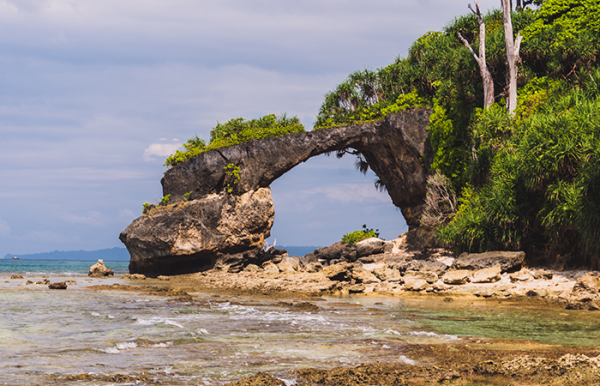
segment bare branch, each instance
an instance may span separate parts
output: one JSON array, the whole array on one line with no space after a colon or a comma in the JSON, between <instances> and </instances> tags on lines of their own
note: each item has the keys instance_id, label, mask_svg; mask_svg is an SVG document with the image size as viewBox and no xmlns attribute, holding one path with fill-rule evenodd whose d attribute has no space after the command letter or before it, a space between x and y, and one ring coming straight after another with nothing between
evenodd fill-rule
<instances>
[{"instance_id":1,"label":"bare branch","mask_svg":"<svg viewBox=\"0 0 600 386\"><path fill-rule=\"evenodd\" d=\"M479 63L479 59L472 48L468 42L459 32L458 35L459 38L463 43L469 50L477 62Z\"/></svg>"},{"instance_id":2,"label":"bare branch","mask_svg":"<svg viewBox=\"0 0 600 386\"><path fill-rule=\"evenodd\" d=\"M515 49L514 47L515 56L519 56L521 42L523 38L523 36L518 32L515 43Z\"/></svg>"}]
</instances>

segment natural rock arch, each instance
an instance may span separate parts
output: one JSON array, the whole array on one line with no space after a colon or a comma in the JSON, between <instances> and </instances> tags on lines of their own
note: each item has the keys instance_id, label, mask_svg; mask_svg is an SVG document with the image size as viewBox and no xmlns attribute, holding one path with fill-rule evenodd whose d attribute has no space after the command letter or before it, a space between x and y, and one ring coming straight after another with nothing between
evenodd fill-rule
<instances>
[{"instance_id":1,"label":"natural rock arch","mask_svg":"<svg viewBox=\"0 0 600 386\"><path fill-rule=\"evenodd\" d=\"M358 150L383 183L394 204L399 207L410 229L418 228L423 208L427 178L432 157L427 128L431 112L425 109L416 109L389 115L379 121L263 139L205 152L168 170L161 181L164 195L169 195L172 204L134 220L120 236L131 254L130 272L150 275L184 273L211 268L217 260L233 255L238 259L250 259L256 256L265 238L269 236L274 216L274 211L269 188L271 183L300 163L320 154L348 149ZM239 168L239 179L236 184L233 176L228 175L226 167L232 163Z\"/></svg>"}]
</instances>

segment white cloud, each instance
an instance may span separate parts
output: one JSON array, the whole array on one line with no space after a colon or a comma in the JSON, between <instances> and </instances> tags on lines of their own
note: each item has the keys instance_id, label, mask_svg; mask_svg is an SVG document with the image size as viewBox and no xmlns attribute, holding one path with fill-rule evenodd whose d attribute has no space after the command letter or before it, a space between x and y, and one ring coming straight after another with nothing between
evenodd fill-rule
<instances>
[{"instance_id":1,"label":"white cloud","mask_svg":"<svg viewBox=\"0 0 600 386\"><path fill-rule=\"evenodd\" d=\"M50 231L31 231L22 236L15 236L14 238L21 241L43 242L60 243L69 242L74 240L62 234L56 232Z\"/></svg>"},{"instance_id":2,"label":"white cloud","mask_svg":"<svg viewBox=\"0 0 600 386\"><path fill-rule=\"evenodd\" d=\"M87 216L81 216L67 213L63 213L60 217L68 223L73 224L81 224L95 226L102 226L106 225L106 221L105 217L100 212L96 211L90 211Z\"/></svg>"},{"instance_id":3,"label":"white cloud","mask_svg":"<svg viewBox=\"0 0 600 386\"><path fill-rule=\"evenodd\" d=\"M178 150L181 145L180 143L171 144L165 143L157 143L149 145L144 151L143 159L147 162L156 160L152 156L166 157L172 154L177 150Z\"/></svg>"},{"instance_id":4,"label":"white cloud","mask_svg":"<svg viewBox=\"0 0 600 386\"><path fill-rule=\"evenodd\" d=\"M342 203L355 202L363 202L367 200L376 200L385 203L391 202L389 195L385 192L380 192L371 184L339 184L322 186L308 190L303 190L302 193L310 195L315 194L322 194L329 198Z\"/></svg>"}]
</instances>

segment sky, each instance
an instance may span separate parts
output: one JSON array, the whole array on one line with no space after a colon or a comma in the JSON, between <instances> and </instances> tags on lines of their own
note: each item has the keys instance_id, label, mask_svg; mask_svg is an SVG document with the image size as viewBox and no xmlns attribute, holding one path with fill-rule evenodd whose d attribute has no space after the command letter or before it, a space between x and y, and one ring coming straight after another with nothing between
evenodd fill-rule
<instances>
[{"instance_id":1,"label":"sky","mask_svg":"<svg viewBox=\"0 0 600 386\"><path fill-rule=\"evenodd\" d=\"M232 118L257 118L270 113L297 116L310 131L324 95L355 70L380 68L407 54L411 43L429 30L440 30L456 16L467 13L468 1L458 0L219 0L0 0L0 256L64 250L93 250L123 246L117 236L141 213L143 202L156 203L162 196L161 180L165 158L193 135L208 139L211 128ZM363 225L379 229L382 238L393 239L408 229L401 214L388 197L374 188L375 174L363 175L354 169L354 159L319 156L299 166L271 184L276 213L270 244L277 238L277 245L330 245ZM499 7L500 1L480 0L483 10Z\"/></svg>"}]
</instances>

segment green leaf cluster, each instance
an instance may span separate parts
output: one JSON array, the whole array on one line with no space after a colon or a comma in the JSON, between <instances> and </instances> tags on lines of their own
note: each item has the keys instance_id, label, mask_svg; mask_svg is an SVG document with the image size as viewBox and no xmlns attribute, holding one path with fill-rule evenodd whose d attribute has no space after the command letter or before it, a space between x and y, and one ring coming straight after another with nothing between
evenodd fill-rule
<instances>
[{"instance_id":1,"label":"green leaf cluster","mask_svg":"<svg viewBox=\"0 0 600 386\"><path fill-rule=\"evenodd\" d=\"M289 118L285 115L278 117L272 114L256 119L246 120L242 118L233 119L223 124L218 123L211 131L210 136L210 144L206 145L205 141L196 136L190 139L183 145L185 150L181 151L177 151L166 159L165 166L171 167L183 162L203 152L233 145L244 143L254 139L260 139L270 137L278 137L293 133L306 131L297 116Z\"/></svg>"},{"instance_id":2,"label":"green leaf cluster","mask_svg":"<svg viewBox=\"0 0 600 386\"><path fill-rule=\"evenodd\" d=\"M532 112L523 117L509 118L503 109L497 107L484 111L480 116L475 130L480 141L476 146L476 156L488 159L470 170L472 184L463 190L459 210L451 223L439 230L441 240L466 251L482 251L496 248L507 249L524 249L544 252L551 246L558 246L563 250L584 251L581 256L594 257L600 253L600 245L597 241L600 236L600 97L592 87L563 90L548 98ZM592 79L600 78L599 70Z\"/></svg>"},{"instance_id":3,"label":"green leaf cluster","mask_svg":"<svg viewBox=\"0 0 600 386\"><path fill-rule=\"evenodd\" d=\"M241 168L232 163L231 163L224 167L226 171L226 175L230 177L234 177L232 181L228 181L226 186L227 188L227 192L232 195L233 191L232 185L233 185L237 184L240 180L240 172Z\"/></svg>"},{"instance_id":4,"label":"green leaf cluster","mask_svg":"<svg viewBox=\"0 0 600 386\"><path fill-rule=\"evenodd\" d=\"M379 237L379 229L374 230L369 228L367 228L366 224L363 224L363 230L357 230L353 232L343 235L341 242L349 246L352 246L358 242L365 239L375 237Z\"/></svg>"}]
</instances>

